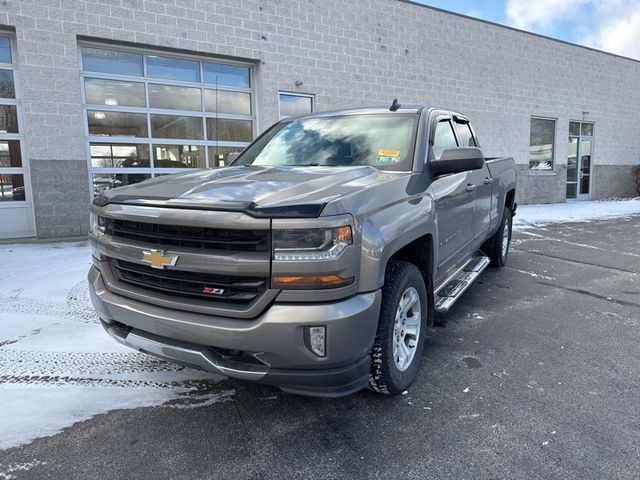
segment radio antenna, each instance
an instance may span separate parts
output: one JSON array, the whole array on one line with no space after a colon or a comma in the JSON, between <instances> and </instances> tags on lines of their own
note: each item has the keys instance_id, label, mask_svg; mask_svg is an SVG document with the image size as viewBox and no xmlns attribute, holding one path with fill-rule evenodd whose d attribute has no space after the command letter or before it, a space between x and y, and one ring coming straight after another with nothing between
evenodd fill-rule
<instances>
[{"instance_id":1,"label":"radio antenna","mask_svg":"<svg viewBox=\"0 0 640 480\"><path fill-rule=\"evenodd\" d=\"M393 112L397 111L400 107L401 106L398 102L398 100L399 99L395 98L392 103L392 104L389 109L389 110Z\"/></svg>"}]
</instances>

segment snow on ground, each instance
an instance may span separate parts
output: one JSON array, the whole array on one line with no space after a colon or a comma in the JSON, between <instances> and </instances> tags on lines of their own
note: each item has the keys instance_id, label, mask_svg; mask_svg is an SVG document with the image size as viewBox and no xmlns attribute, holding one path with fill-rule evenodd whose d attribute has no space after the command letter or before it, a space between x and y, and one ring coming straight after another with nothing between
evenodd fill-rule
<instances>
[{"instance_id":1,"label":"snow on ground","mask_svg":"<svg viewBox=\"0 0 640 480\"><path fill-rule=\"evenodd\" d=\"M235 392L215 385L222 378L182 367L127 349L111 339L101 327L90 303L85 277L90 265L90 251L86 242L74 243L0 245L0 412L0 450L20 445L39 437L52 435L77 422L114 409L161 405L174 408L195 408L230 399ZM640 214L640 199L633 200L578 202L562 204L519 206L513 227L521 229L552 223L578 222Z\"/></svg>"},{"instance_id":2,"label":"snow on ground","mask_svg":"<svg viewBox=\"0 0 640 480\"><path fill-rule=\"evenodd\" d=\"M8 245L0 246L0 425L0 449L18 446L39 437L52 435L77 422L114 409L161 405L177 408L194 408L229 399L235 392L215 386L221 377L189 369L142 354L122 346L110 338L100 325L90 303L85 277L90 265L90 251L86 242L74 243Z\"/></svg>"},{"instance_id":3,"label":"snow on ground","mask_svg":"<svg viewBox=\"0 0 640 480\"><path fill-rule=\"evenodd\" d=\"M573 202L551 204L529 205L519 205L513 223L513 229L522 229L554 223L586 222L594 220L621 217L627 217L634 214L640 214L640 197L634 199Z\"/></svg>"}]
</instances>

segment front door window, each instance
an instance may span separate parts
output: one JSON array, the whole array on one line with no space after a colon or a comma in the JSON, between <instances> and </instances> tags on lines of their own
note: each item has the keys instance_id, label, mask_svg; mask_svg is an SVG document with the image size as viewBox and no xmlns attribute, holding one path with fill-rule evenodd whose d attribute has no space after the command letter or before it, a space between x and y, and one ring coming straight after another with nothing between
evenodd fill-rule
<instances>
[{"instance_id":1,"label":"front door window","mask_svg":"<svg viewBox=\"0 0 640 480\"><path fill-rule=\"evenodd\" d=\"M592 164L593 136L594 124L582 122L570 122L568 150L567 173L567 182L566 191L567 199L580 199L585 200L590 198L590 191L592 172Z\"/></svg>"}]
</instances>

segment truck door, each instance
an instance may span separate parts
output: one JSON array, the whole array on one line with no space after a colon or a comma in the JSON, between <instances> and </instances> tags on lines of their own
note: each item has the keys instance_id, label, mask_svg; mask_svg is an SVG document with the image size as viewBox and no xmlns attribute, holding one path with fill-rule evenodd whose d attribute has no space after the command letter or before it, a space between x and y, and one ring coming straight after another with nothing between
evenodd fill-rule
<instances>
[{"instance_id":1,"label":"truck door","mask_svg":"<svg viewBox=\"0 0 640 480\"><path fill-rule=\"evenodd\" d=\"M492 178L488 168L485 163L482 169L471 171L469 175L469 179L471 183L475 188L475 207L473 215L474 247L479 247L486 238L491 222ZM454 115L453 118L457 136L460 147L479 147L476 139L470 126L468 119L459 115Z\"/></svg>"},{"instance_id":2,"label":"truck door","mask_svg":"<svg viewBox=\"0 0 640 480\"><path fill-rule=\"evenodd\" d=\"M470 171L455 174L445 175L434 179L431 187L436 205L436 220L438 231L437 279L444 276L467 256L469 247L474 237L473 224L473 217L475 198L475 194L470 177ZM429 159L438 159L445 149L458 147L450 116L437 116L431 129Z\"/></svg>"}]
</instances>

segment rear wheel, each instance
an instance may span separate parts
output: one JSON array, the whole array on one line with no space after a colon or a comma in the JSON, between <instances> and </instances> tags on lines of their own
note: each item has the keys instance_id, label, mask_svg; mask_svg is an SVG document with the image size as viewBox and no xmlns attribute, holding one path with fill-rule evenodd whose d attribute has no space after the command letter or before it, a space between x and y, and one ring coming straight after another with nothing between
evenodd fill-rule
<instances>
[{"instance_id":1,"label":"rear wheel","mask_svg":"<svg viewBox=\"0 0 640 480\"><path fill-rule=\"evenodd\" d=\"M491 260L491 266L496 267L502 267L506 265L512 232L512 215L511 210L507 207L505 207L500 225L497 231L487 242L483 248L483 251L488 255Z\"/></svg>"},{"instance_id":2,"label":"rear wheel","mask_svg":"<svg viewBox=\"0 0 640 480\"><path fill-rule=\"evenodd\" d=\"M420 270L413 264L407 262L391 261L388 266L382 291L382 303L378 328L372 351L372 362L370 375L369 388L380 393L395 395L405 390L415 379L419 369L426 336L428 307L425 285Z\"/></svg>"}]
</instances>

